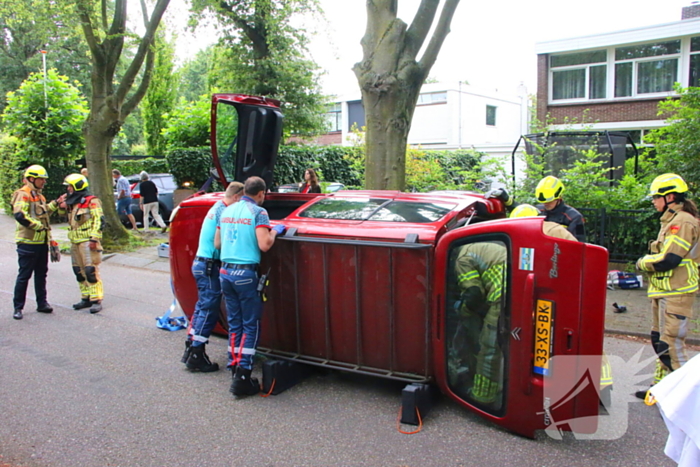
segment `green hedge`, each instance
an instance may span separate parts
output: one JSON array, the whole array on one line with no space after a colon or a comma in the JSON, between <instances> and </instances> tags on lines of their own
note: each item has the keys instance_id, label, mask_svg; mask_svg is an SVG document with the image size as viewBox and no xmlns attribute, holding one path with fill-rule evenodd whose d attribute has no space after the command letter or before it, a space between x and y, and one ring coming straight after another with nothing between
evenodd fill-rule
<instances>
[{"instance_id":1,"label":"green hedge","mask_svg":"<svg viewBox=\"0 0 700 467\"><path fill-rule=\"evenodd\" d=\"M278 157L274 172L275 184L280 185L304 181L304 173L307 168L311 168L315 170L321 181L342 183L348 187L360 187L362 183L361 176L352 166L351 159L355 152L355 148L336 146L282 146L279 150Z\"/></svg>"},{"instance_id":2,"label":"green hedge","mask_svg":"<svg viewBox=\"0 0 700 467\"><path fill-rule=\"evenodd\" d=\"M166 159L171 173L174 177L178 186L182 186L186 183L192 183L191 187L196 189L202 186L208 179L210 175L210 170L213 166L211 149L208 147L201 147L197 148L178 148L170 150L166 153Z\"/></svg>"},{"instance_id":3,"label":"green hedge","mask_svg":"<svg viewBox=\"0 0 700 467\"><path fill-rule=\"evenodd\" d=\"M168 162L165 158L157 158L149 157L144 159L132 160L124 160L112 159L112 168L120 170L123 175L127 176L140 173L140 172L145 171L150 174L161 173L170 173L170 170Z\"/></svg>"}]
</instances>

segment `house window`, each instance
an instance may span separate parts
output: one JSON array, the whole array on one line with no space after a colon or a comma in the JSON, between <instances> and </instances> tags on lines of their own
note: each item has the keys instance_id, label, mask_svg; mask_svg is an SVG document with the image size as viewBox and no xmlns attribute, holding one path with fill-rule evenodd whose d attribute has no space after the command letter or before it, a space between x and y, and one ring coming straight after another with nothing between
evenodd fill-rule
<instances>
[{"instance_id":1,"label":"house window","mask_svg":"<svg viewBox=\"0 0 700 467\"><path fill-rule=\"evenodd\" d=\"M691 38L690 57L690 61L689 78L688 82L690 87L696 87L700 86L700 37Z\"/></svg>"},{"instance_id":2,"label":"house window","mask_svg":"<svg viewBox=\"0 0 700 467\"><path fill-rule=\"evenodd\" d=\"M591 99L601 99L606 97L607 51L602 50L590 52L558 55L553 55L550 60L552 91L552 100Z\"/></svg>"},{"instance_id":3,"label":"house window","mask_svg":"<svg viewBox=\"0 0 700 467\"><path fill-rule=\"evenodd\" d=\"M330 105L325 115L327 127L327 132L338 132L342 130L342 103L335 103Z\"/></svg>"},{"instance_id":4,"label":"house window","mask_svg":"<svg viewBox=\"0 0 700 467\"><path fill-rule=\"evenodd\" d=\"M486 125L491 126L495 126L496 124L496 113L497 107L488 105L486 107Z\"/></svg>"},{"instance_id":5,"label":"house window","mask_svg":"<svg viewBox=\"0 0 700 467\"><path fill-rule=\"evenodd\" d=\"M424 105L433 104L446 103L447 99L447 92L436 92L432 93L426 93L420 94L418 100L417 105Z\"/></svg>"},{"instance_id":6,"label":"house window","mask_svg":"<svg viewBox=\"0 0 700 467\"><path fill-rule=\"evenodd\" d=\"M672 41L617 48L615 50L615 97L629 97L644 94L652 94L672 91L674 83L678 80L678 65L680 57L680 39Z\"/></svg>"}]
</instances>

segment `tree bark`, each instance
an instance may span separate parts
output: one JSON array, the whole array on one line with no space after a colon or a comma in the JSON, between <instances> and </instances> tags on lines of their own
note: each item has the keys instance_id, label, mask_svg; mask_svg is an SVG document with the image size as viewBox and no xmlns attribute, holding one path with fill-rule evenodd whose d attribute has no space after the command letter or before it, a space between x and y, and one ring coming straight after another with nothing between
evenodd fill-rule
<instances>
[{"instance_id":1,"label":"tree bark","mask_svg":"<svg viewBox=\"0 0 700 467\"><path fill-rule=\"evenodd\" d=\"M92 61L92 93L90 105L90 112L83 128L86 145L86 160L90 176L89 180L92 192L102 201L106 223L103 233L105 239L114 241L127 237L127 232L121 223L115 207L113 191L113 178L111 172L111 145L125 119L143 98L150 82L154 59L153 44L155 33L170 0L158 0L148 21L146 11L143 12L146 30L139 44L137 51L120 83L114 83L115 70L121 56L124 42L127 0L114 0L114 15L108 29L102 36L96 32L95 27L91 22L90 7L90 0L77 0L77 8L85 38L91 51ZM127 100L127 95L131 90L145 60L143 77L138 87ZM102 7L101 24L104 30L109 23L106 14L106 0L101 0ZM98 37L105 37L101 42ZM141 2L142 8L146 5Z\"/></svg>"},{"instance_id":2,"label":"tree bark","mask_svg":"<svg viewBox=\"0 0 700 467\"><path fill-rule=\"evenodd\" d=\"M420 60L416 57L426 39L438 9L439 0L423 0L410 27L396 17L399 0L367 0L367 28L362 41L364 59L353 67L360 86L366 121L366 162L365 183L367 189L380 189L401 190L405 189L405 160L407 141L415 107L422 85L429 73L445 38L449 31L450 23L459 0L446 0L432 36Z\"/></svg>"}]
</instances>

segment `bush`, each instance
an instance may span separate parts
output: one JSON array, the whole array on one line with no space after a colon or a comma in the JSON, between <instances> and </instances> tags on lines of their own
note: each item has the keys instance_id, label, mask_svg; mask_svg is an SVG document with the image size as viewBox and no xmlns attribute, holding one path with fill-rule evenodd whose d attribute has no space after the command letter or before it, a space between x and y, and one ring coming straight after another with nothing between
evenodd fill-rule
<instances>
[{"instance_id":1,"label":"bush","mask_svg":"<svg viewBox=\"0 0 700 467\"><path fill-rule=\"evenodd\" d=\"M12 193L22 185L22 166L24 162L17 152L17 146L19 142L16 137L5 135L0 135L0 202L5 211L8 215L12 215L11 201Z\"/></svg>"},{"instance_id":2,"label":"bush","mask_svg":"<svg viewBox=\"0 0 700 467\"><path fill-rule=\"evenodd\" d=\"M282 146L279 150L278 157L274 172L275 185L281 185L303 181L304 172L308 168L314 168L321 181L330 182L339 182L348 187L357 187L362 183L357 172L353 167L349 156L353 149L340 146Z\"/></svg>"},{"instance_id":3,"label":"bush","mask_svg":"<svg viewBox=\"0 0 700 467\"><path fill-rule=\"evenodd\" d=\"M120 170L121 173L125 175L139 174L141 171L145 171L150 174L159 173L171 173L167 159L163 158L154 158L151 157L137 160L118 160L112 159L112 168Z\"/></svg>"},{"instance_id":4,"label":"bush","mask_svg":"<svg viewBox=\"0 0 700 467\"><path fill-rule=\"evenodd\" d=\"M178 186L183 187L187 183L192 184L188 186L196 189L202 186L209 178L212 165L212 156L210 147L201 147L197 148L182 148L169 150L166 155L166 159L171 173L174 177Z\"/></svg>"}]
</instances>

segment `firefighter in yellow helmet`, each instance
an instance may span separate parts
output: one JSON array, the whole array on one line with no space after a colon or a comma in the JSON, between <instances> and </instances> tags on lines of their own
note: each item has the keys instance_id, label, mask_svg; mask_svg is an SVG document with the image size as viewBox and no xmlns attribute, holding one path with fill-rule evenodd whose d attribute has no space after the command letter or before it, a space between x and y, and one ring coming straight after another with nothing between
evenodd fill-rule
<instances>
[{"instance_id":1,"label":"firefighter in yellow helmet","mask_svg":"<svg viewBox=\"0 0 700 467\"><path fill-rule=\"evenodd\" d=\"M574 241L578 241L575 236L566 229L563 225L553 222L545 220L543 223L543 231L547 236ZM537 217L543 215L536 207L529 204L523 204L516 207L511 213L509 217L511 218L526 217Z\"/></svg>"},{"instance_id":2,"label":"firefighter in yellow helmet","mask_svg":"<svg viewBox=\"0 0 700 467\"><path fill-rule=\"evenodd\" d=\"M607 356L604 352L602 356L600 385L601 397L605 406L609 406L611 401L611 392L613 383L612 370ZM551 237L573 241L578 241L574 235L566 229L563 225L545 220L543 223L543 230L544 234ZM523 204L516 207L510 214L510 218L529 217L536 217L541 215L540 211L534 206L527 204Z\"/></svg>"},{"instance_id":3,"label":"firefighter in yellow helmet","mask_svg":"<svg viewBox=\"0 0 700 467\"><path fill-rule=\"evenodd\" d=\"M58 199L47 203L42 191L49 175L42 165L31 165L24 172L24 185L13 193L11 203L16 224L15 239L17 246L19 269L15 284L13 301L14 311L13 318L18 320L23 318L23 312L29 280L34 274L34 281L37 311L43 313L50 313L54 310L47 301L46 281L48 269L49 245L51 241L49 219L50 214L58 209Z\"/></svg>"},{"instance_id":4,"label":"firefighter in yellow helmet","mask_svg":"<svg viewBox=\"0 0 700 467\"><path fill-rule=\"evenodd\" d=\"M543 211L545 215L545 220L565 226L581 243L586 241L584 222L583 216L575 209L564 202L562 196L565 189L564 184L557 178L553 176L548 176L541 179L535 190L536 200L543 204Z\"/></svg>"},{"instance_id":5,"label":"firefighter in yellow helmet","mask_svg":"<svg viewBox=\"0 0 700 467\"><path fill-rule=\"evenodd\" d=\"M679 368L687 362L685 340L692 317L693 304L698 288L698 270L695 259L700 230L698 223L698 211L694 202L687 198L688 187L685 181L679 175L668 173L656 177L651 184L649 194L655 209L662 214L660 221L660 230L656 240L649 243L650 253L638 260L636 264L638 269L649 273L648 296L651 300L652 325L651 334L651 343L658 357L655 375L654 384L661 380L668 373ZM644 398L647 391L637 391L637 397Z\"/></svg>"},{"instance_id":6,"label":"firefighter in yellow helmet","mask_svg":"<svg viewBox=\"0 0 700 467\"><path fill-rule=\"evenodd\" d=\"M81 301L72 306L76 310L89 308L90 313L97 313L102 310L103 286L99 272L101 261L102 248L101 243L104 220L103 212L100 200L89 193L88 188L89 184L87 178L80 174L69 174L64 181L67 193L64 205L68 214L69 230L68 237L71 242L71 255L73 271L79 284L81 295Z\"/></svg>"},{"instance_id":7,"label":"firefighter in yellow helmet","mask_svg":"<svg viewBox=\"0 0 700 467\"><path fill-rule=\"evenodd\" d=\"M462 246L457 254L455 269L460 295L459 316L467 332L471 354L468 363L474 374L473 381L467 395L477 403L498 407L501 401L503 386L503 355L498 336L498 325L504 298L503 292L506 279L507 252L504 244L497 242L477 242Z\"/></svg>"}]
</instances>

